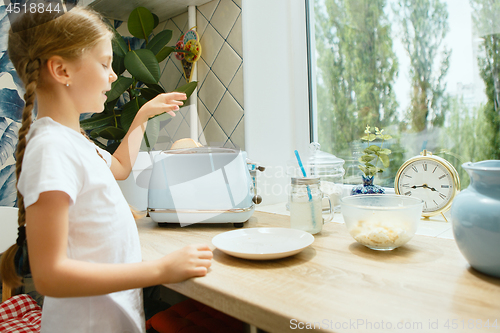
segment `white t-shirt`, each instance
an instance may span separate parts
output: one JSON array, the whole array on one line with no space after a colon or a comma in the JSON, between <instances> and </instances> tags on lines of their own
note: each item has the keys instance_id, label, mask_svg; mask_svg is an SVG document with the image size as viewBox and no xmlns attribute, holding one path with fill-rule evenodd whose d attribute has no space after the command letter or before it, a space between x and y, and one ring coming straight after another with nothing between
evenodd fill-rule
<instances>
[{"instance_id":1,"label":"white t-shirt","mask_svg":"<svg viewBox=\"0 0 500 333\"><path fill-rule=\"evenodd\" d=\"M141 261L141 252L137 228L129 207L109 167L111 163L111 155L106 151L99 149L106 162L97 155L95 145L79 133L44 116L33 123L27 136L28 142L24 157L18 188L24 198L25 208L38 201L40 193L47 191L62 191L68 194L70 198L67 254L69 258L88 262L103 263L132 263ZM134 289L94 297L62 298L45 297L42 313L42 325L41 332L52 333L83 332L87 333L100 332L145 332L142 289Z\"/></svg>"}]
</instances>

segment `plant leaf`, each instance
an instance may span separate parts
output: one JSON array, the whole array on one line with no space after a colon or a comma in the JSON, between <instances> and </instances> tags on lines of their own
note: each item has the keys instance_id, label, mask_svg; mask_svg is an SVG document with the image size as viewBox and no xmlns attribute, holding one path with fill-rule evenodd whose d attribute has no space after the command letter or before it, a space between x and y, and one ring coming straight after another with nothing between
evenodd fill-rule
<instances>
[{"instance_id":1,"label":"plant leaf","mask_svg":"<svg viewBox=\"0 0 500 333\"><path fill-rule=\"evenodd\" d=\"M367 148L369 149L376 153L377 152L381 150L381 148L379 146L375 145L371 145Z\"/></svg>"},{"instance_id":2,"label":"plant leaf","mask_svg":"<svg viewBox=\"0 0 500 333\"><path fill-rule=\"evenodd\" d=\"M150 85L146 88L143 88L139 91L141 91L141 96L147 100L150 100L157 96L158 94L165 93L164 89L161 86L157 85Z\"/></svg>"},{"instance_id":3,"label":"plant leaf","mask_svg":"<svg viewBox=\"0 0 500 333\"><path fill-rule=\"evenodd\" d=\"M368 140L370 142L375 140L376 139L376 135L374 134L369 134L368 137L369 137Z\"/></svg>"},{"instance_id":4,"label":"plant leaf","mask_svg":"<svg viewBox=\"0 0 500 333\"><path fill-rule=\"evenodd\" d=\"M108 125L113 125L114 123L114 115L96 114L90 118L80 121L80 126L85 130L89 130L99 128Z\"/></svg>"},{"instance_id":5,"label":"plant leaf","mask_svg":"<svg viewBox=\"0 0 500 333\"><path fill-rule=\"evenodd\" d=\"M359 160L362 164L363 163L369 162L373 160L378 157L371 155L364 155L359 158Z\"/></svg>"},{"instance_id":6,"label":"plant leaf","mask_svg":"<svg viewBox=\"0 0 500 333\"><path fill-rule=\"evenodd\" d=\"M123 105L120 120L121 127L126 131L129 129L139 109L139 108L136 101L138 99L134 99Z\"/></svg>"},{"instance_id":7,"label":"plant leaf","mask_svg":"<svg viewBox=\"0 0 500 333\"><path fill-rule=\"evenodd\" d=\"M368 148L365 148L363 152L366 154L374 154L376 153L372 150Z\"/></svg>"},{"instance_id":8,"label":"plant leaf","mask_svg":"<svg viewBox=\"0 0 500 333\"><path fill-rule=\"evenodd\" d=\"M7 166L0 171L0 206L8 206L13 207L17 200L16 177L15 170L17 165L13 164Z\"/></svg>"},{"instance_id":9,"label":"plant leaf","mask_svg":"<svg viewBox=\"0 0 500 333\"><path fill-rule=\"evenodd\" d=\"M2 166L9 157L13 155L16 148L17 142L17 132L18 130L17 125L14 121L9 124L5 118L0 118L0 166Z\"/></svg>"},{"instance_id":10,"label":"plant leaf","mask_svg":"<svg viewBox=\"0 0 500 333\"><path fill-rule=\"evenodd\" d=\"M159 23L159 17L154 13L152 13L154 20L154 27L153 29L157 27Z\"/></svg>"},{"instance_id":11,"label":"plant leaf","mask_svg":"<svg viewBox=\"0 0 500 333\"><path fill-rule=\"evenodd\" d=\"M392 139L392 136L387 134L383 135L382 136L383 140L388 140Z\"/></svg>"},{"instance_id":12,"label":"plant leaf","mask_svg":"<svg viewBox=\"0 0 500 333\"><path fill-rule=\"evenodd\" d=\"M151 88L158 91L165 92L165 90L160 85L156 84L149 84L148 83L147 88Z\"/></svg>"},{"instance_id":13,"label":"plant leaf","mask_svg":"<svg viewBox=\"0 0 500 333\"><path fill-rule=\"evenodd\" d=\"M0 90L0 117L5 117L15 121L20 122L22 118L22 113L24 106L24 102L19 96L18 91L13 89L4 88Z\"/></svg>"},{"instance_id":14,"label":"plant leaf","mask_svg":"<svg viewBox=\"0 0 500 333\"><path fill-rule=\"evenodd\" d=\"M171 40L172 36L172 30L164 30L155 35L154 37L148 44L145 48L150 50L156 55L160 52L165 45Z\"/></svg>"},{"instance_id":15,"label":"plant leaf","mask_svg":"<svg viewBox=\"0 0 500 333\"><path fill-rule=\"evenodd\" d=\"M130 14L128 20L128 29L131 34L135 37L143 39L148 40L148 36L153 32L155 22L154 17L150 11L144 7L136 7Z\"/></svg>"},{"instance_id":16,"label":"plant leaf","mask_svg":"<svg viewBox=\"0 0 500 333\"><path fill-rule=\"evenodd\" d=\"M114 37L112 41L112 46L115 58L117 56L118 56L123 58L128 52L128 48L127 44L122 36L115 30L114 33L115 31Z\"/></svg>"},{"instance_id":17,"label":"plant leaf","mask_svg":"<svg viewBox=\"0 0 500 333\"><path fill-rule=\"evenodd\" d=\"M169 56L175 49L172 47L164 47L156 54L156 58L159 63L161 62Z\"/></svg>"},{"instance_id":18,"label":"plant leaf","mask_svg":"<svg viewBox=\"0 0 500 333\"><path fill-rule=\"evenodd\" d=\"M386 148L382 149L379 151L379 154L383 154L387 155L391 154L391 150Z\"/></svg>"},{"instance_id":19,"label":"plant leaf","mask_svg":"<svg viewBox=\"0 0 500 333\"><path fill-rule=\"evenodd\" d=\"M379 157L383 164L385 168L388 168L390 163L390 159L389 159L388 155L384 154L380 154L382 155L379 155Z\"/></svg>"},{"instance_id":20,"label":"plant leaf","mask_svg":"<svg viewBox=\"0 0 500 333\"><path fill-rule=\"evenodd\" d=\"M132 78L125 77L123 76L119 76L117 80L114 82L112 84L111 90L106 93L107 97L108 95L108 100L112 101L118 98L131 86L134 81Z\"/></svg>"},{"instance_id":21,"label":"plant leaf","mask_svg":"<svg viewBox=\"0 0 500 333\"><path fill-rule=\"evenodd\" d=\"M107 146L104 148L111 154L113 154L120 144L122 142L115 142L111 143Z\"/></svg>"},{"instance_id":22,"label":"plant leaf","mask_svg":"<svg viewBox=\"0 0 500 333\"><path fill-rule=\"evenodd\" d=\"M120 98L112 100L106 102L104 110L101 114L114 115L114 109L119 99ZM95 114L91 117L97 116L97 114Z\"/></svg>"},{"instance_id":23,"label":"plant leaf","mask_svg":"<svg viewBox=\"0 0 500 333\"><path fill-rule=\"evenodd\" d=\"M4 52L3 56L0 57L0 76L2 76L4 72L11 74L13 80L19 91L21 95L24 94L24 84L18 75L13 65L8 56L8 52ZM8 29L9 25L5 24L3 28L7 28L5 31L5 35L8 36ZM0 44L1 45L7 45L7 39L6 39L4 44ZM2 39L1 32L0 34L0 40ZM1 28L1 23L0 26Z\"/></svg>"},{"instance_id":24,"label":"plant leaf","mask_svg":"<svg viewBox=\"0 0 500 333\"><path fill-rule=\"evenodd\" d=\"M124 63L124 56L114 55L112 63L112 68L116 75L119 76L126 70Z\"/></svg>"},{"instance_id":25,"label":"plant leaf","mask_svg":"<svg viewBox=\"0 0 500 333\"><path fill-rule=\"evenodd\" d=\"M186 94L187 98L187 100L185 101L183 101L183 107L187 103L189 98L196 88L198 83L197 81L193 81L191 82L186 84L175 89L174 91L177 92L182 92Z\"/></svg>"},{"instance_id":26,"label":"plant leaf","mask_svg":"<svg viewBox=\"0 0 500 333\"><path fill-rule=\"evenodd\" d=\"M124 60L125 66L129 73L133 76L138 80L143 82L147 84L154 84L158 83L160 76L160 70L158 62L155 56L151 50L145 49L141 49L137 50L133 50L127 53Z\"/></svg>"},{"instance_id":27,"label":"plant leaf","mask_svg":"<svg viewBox=\"0 0 500 333\"><path fill-rule=\"evenodd\" d=\"M373 166L369 166L365 169L367 169L367 174L368 176L372 176L376 173L377 173L378 168L377 168Z\"/></svg>"},{"instance_id":28,"label":"plant leaf","mask_svg":"<svg viewBox=\"0 0 500 333\"><path fill-rule=\"evenodd\" d=\"M96 128L98 129L93 129L90 133L89 135L91 139L95 139L99 137L99 131L103 128ZM96 140L93 141L96 142ZM103 148L102 145L101 148Z\"/></svg>"},{"instance_id":29,"label":"plant leaf","mask_svg":"<svg viewBox=\"0 0 500 333\"><path fill-rule=\"evenodd\" d=\"M110 140L120 140L124 137L126 133L123 129L111 126L97 131L97 135L105 139Z\"/></svg>"},{"instance_id":30,"label":"plant leaf","mask_svg":"<svg viewBox=\"0 0 500 333\"><path fill-rule=\"evenodd\" d=\"M160 129L160 122L158 118L151 118L148 122L145 133L144 134L144 139L142 143L141 144L141 150L145 151L149 151L153 148L157 141L159 135Z\"/></svg>"},{"instance_id":31,"label":"plant leaf","mask_svg":"<svg viewBox=\"0 0 500 333\"><path fill-rule=\"evenodd\" d=\"M136 98L125 104L123 107L120 120L120 123L124 131L128 131L139 109L147 102L145 99L141 98Z\"/></svg>"}]
</instances>

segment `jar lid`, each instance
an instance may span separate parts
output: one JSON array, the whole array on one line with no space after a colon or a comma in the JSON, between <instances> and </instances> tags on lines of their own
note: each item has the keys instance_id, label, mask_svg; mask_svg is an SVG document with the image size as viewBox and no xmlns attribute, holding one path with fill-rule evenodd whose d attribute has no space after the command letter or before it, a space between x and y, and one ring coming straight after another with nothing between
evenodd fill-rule
<instances>
[{"instance_id":1,"label":"jar lid","mask_svg":"<svg viewBox=\"0 0 500 333\"><path fill-rule=\"evenodd\" d=\"M300 178L291 178L291 184L294 185L311 185L320 184L320 178L318 177L304 177Z\"/></svg>"},{"instance_id":2,"label":"jar lid","mask_svg":"<svg viewBox=\"0 0 500 333\"><path fill-rule=\"evenodd\" d=\"M332 154L320 151L320 143L312 142L309 147L309 151L308 166L325 166L330 165L338 167L342 167L345 162L343 159L339 158Z\"/></svg>"}]
</instances>

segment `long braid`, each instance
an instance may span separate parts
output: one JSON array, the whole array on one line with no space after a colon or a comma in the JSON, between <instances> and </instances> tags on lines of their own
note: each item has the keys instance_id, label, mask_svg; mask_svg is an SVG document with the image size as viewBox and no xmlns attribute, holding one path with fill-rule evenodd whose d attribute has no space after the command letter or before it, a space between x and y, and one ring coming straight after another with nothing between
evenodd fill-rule
<instances>
[{"instance_id":1,"label":"long braid","mask_svg":"<svg viewBox=\"0 0 500 333\"><path fill-rule=\"evenodd\" d=\"M88 136L82 127L81 129L80 127L80 133L87 139L92 142L92 141ZM97 153L99 157L105 161L104 157L100 154L100 153L96 148L96 153Z\"/></svg>"},{"instance_id":2,"label":"long braid","mask_svg":"<svg viewBox=\"0 0 500 333\"><path fill-rule=\"evenodd\" d=\"M32 121L32 113L36 97L36 92L40 70L40 59L35 59L28 62L26 66L26 75L27 79L26 92L24 96L25 104L22 115L22 124L18 134L18 142L16 152L16 185L19 180L25 151L27 143L26 136L30 128ZM20 246L24 243L24 239L18 239L18 241L3 254L1 264L2 279L5 284L11 288L16 288L22 285L22 278L17 275L15 267L14 258ZM22 195L17 190L18 218L19 232L21 238L25 237L23 229L26 223L25 218L26 214Z\"/></svg>"}]
</instances>

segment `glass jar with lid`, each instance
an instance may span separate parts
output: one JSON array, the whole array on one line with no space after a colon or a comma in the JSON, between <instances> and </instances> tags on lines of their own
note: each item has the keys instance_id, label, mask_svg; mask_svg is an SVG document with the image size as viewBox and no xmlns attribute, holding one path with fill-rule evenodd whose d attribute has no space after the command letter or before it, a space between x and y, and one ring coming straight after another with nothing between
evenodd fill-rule
<instances>
[{"instance_id":1,"label":"glass jar with lid","mask_svg":"<svg viewBox=\"0 0 500 333\"><path fill-rule=\"evenodd\" d=\"M320 177L320 188L322 192L330 198L332 206L333 206L335 211L340 211L340 199L343 195L343 179L345 172L343 166L345 162L344 160L333 155L320 150L320 143L312 142L309 147L309 156L305 168L309 177ZM324 201L323 208L327 208L327 203Z\"/></svg>"},{"instance_id":2,"label":"glass jar with lid","mask_svg":"<svg viewBox=\"0 0 500 333\"><path fill-rule=\"evenodd\" d=\"M332 220L333 214L331 203L329 201L329 197L320 191L320 178L316 177L304 177L302 178L291 178L291 189L289 197L290 223L290 227L296 229L303 230L312 234L315 234L321 231L324 223ZM322 202L324 198L327 203L329 211L323 210ZM324 214L327 214L326 219Z\"/></svg>"}]
</instances>

